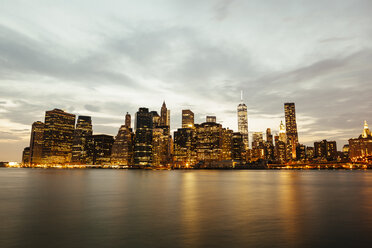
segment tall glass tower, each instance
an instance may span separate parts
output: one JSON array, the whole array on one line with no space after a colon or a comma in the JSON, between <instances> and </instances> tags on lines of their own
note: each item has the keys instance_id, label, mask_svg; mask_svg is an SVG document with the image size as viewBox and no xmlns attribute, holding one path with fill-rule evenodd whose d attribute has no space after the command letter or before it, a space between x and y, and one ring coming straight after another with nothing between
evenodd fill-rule
<instances>
[{"instance_id":1,"label":"tall glass tower","mask_svg":"<svg viewBox=\"0 0 372 248\"><path fill-rule=\"evenodd\" d=\"M241 101L237 108L238 122L238 131L242 134L243 138L243 141L245 149L246 151L249 147L248 126L248 122L247 107L243 102L243 92L241 92Z\"/></svg>"}]
</instances>

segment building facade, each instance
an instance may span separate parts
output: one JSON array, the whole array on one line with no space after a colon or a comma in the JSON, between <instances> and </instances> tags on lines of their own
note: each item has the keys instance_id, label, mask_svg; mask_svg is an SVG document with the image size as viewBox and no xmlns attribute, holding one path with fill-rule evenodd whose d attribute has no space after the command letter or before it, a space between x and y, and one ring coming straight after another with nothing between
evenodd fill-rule
<instances>
[{"instance_id":1,"label":"building facade","mask_svg":"<svg viewBox=\"0 0 372 248\"><path fill-rule=\"evenodd\" d=\"M59 109L55 109L50 111L46 111L45 118L45 125L43 141L42 158L42 162L46 164L61 164L70 163L72 158L72 149L74 133L75 125L75 115L71 114Z\"/></svg>"}]
</instances>

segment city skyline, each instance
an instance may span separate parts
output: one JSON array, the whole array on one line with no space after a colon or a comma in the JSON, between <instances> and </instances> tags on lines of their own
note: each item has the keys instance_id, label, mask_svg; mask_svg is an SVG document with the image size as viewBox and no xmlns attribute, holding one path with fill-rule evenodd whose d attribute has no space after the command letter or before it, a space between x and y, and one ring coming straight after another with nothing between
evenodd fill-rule
<instances>
[{"instance_id":1,"label":"city skyline","mask_svg":"<svg viewBox=\"0 0 372 248\"><path fill-rule=\"evenodd\" d=\"M248 110L248 126L250 132L263 132L270 127L273 133L278 132L280 121L284 119L282 104L286 102L295 102L299 142L307 145L326 139L337 141L338 149L350 138L360 136L360 124L365 120L372 124L371 96L372 38L371 15L372 3L368 1L315 1L299 4L292 1L282 1L287 8L280 8L278 1L235 1L161 1L155 5L142 1L130 4L115 0L110 5L97 1L92 1L88 4L81 1L75 3L36 1L19 6L20 1L11 1L1 6L0 13L0 160L20 161L20 153L29 143L32 122L43 119L44 110L58 108L74 114L92 116L93 132L114 135L123 124L126 111L133 115L141 105L159 111L159 104L165 100L170 113L171 131L181 126L181 109L191 109L195 114L195 123L202 123L207 115L217 116L217 121L234 130L238 130L236 112L240 91L244 91L244 100Z\"/></svg>"}]
</instances>

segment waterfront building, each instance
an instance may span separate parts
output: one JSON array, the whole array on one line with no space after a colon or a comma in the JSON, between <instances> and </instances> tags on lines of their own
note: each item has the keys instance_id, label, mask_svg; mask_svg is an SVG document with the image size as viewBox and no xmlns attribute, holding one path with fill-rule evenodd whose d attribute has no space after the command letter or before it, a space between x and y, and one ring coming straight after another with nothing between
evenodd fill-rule
<instances>
[{"instance_id":1,"label":"waterfront building","mask_svg":"<svg viewBox=\"0 0 372 248\"><path fill-rule=\"evenodd\" d=\"M190 128L181 128L174 132L174 164L176 167L185 168L191 167L197 163L196 142L196 133L194 129Z\"/></svg>"},{"instance_id":2,"label":"waterfront building","mask_svg":"<svg viewBox=\"0 0 372 248\"><path fill-rule=\"evenodd\" d=\"M22 164L25 165L29 165L30 163L30 147L25 147L22 154Z\"/></svg>"},{"instance_id":3,"label":"waterfront building","mask_svg":"<svg viewBox=\"0 0 372 248\"><path fill-rule=\"evenodd\" d=\"M91 117L89 116L80 116L79 115L74 133L72 152L72 162L78 164L88 164L92 163L92 159L88 155L88 144L89 140L93 133Z\"/></svg>"},{"instance_id":4,"label":"waterfront building","mask_svg":"<svg viewBox=\"0 0 372 248\"><path fill-rule=\"evenodd\" d=\"M92 164L95 165L109 165L111 160L112 147L114 142L114 140L113 136L100 134L102 135L95 135L91 136L91 139L89 139L89 153L92 157Z\"/></svg>"},{"instance_id":5,"label":"waterfront building","mask_svg":"<svg viewBox=\"0 0 372 248\"><path fill-rule=\"evenodd\" d=\"M148 108L139 108L139 110L136 114L135 124L136 128L135 135L134 158L134 165L143 167L144 166L151 166L152 162L152 145L153 137L152 139L153 125L153 115L149 112Z\"/></svg>"},{"instance_id":6,"label":"waterfront building","mask_svg":"<svg viewBox=\"0 0 372 248\"><path fill-rule=\"evenodd\" d=\"M349 139L349 157L352 162L368 162L372 161L372 136L370 130L369 130L367 122L365 120L363 131L361 135L357 138Z\"/></svg>"},{"instance_id":7,"label":"waterfront building","mask_svg":"<svg viewBox=\"0 0 372 248\"><path fill-rule=\"evenodd\" d=\"M298 161L305 161L306 159L306 146L302 144L298 144L296 148L296 157Z\"/></svg>"},{"instance_id":8,"label":"waterfront building","mask_svg":"<svg viewBox=\"0 0 372 248\"><path fill-rule=\"evenodd\" d=\"M75 125L75 115L71 114L59 109L55 109L50 111L46 111L45 118L45 126L43 138L42 159L43 163L50 164L63 164L71 162L72 154L72 150L73 140Z\"/></svg>"},{"instance_id":9,"label":"waterfront building","mask_svg":"<svg viewBox=\"0 0 372 248\"><path fill-rule=\"evenodd\" d=\"M337 146L336 141L331 141L323 140L319 142L314 142L314 158L321 159L319 160L324 160L333 161L337 159Z\"/></svg>"},{"instance_id":10,"label":"waterfront building","mask_svg":"<svg viewBox=\"0 0 372 248\"><path fill-rule=\"evenodd\" d=\"M249 148L249 139L248 126L248 122L247 107L243 101L243 95L241 91L241 101L238 106L237 108L238 126L238 130L243 136L243 141L245 146L245 150L248 150Z\"/></svg>"},{"instance_id":11,"label":"waterfront building","mask_svg":"<svg viewBox=\"0 0 372 248\"><path fill-rule=\"evenodd\" d=\"M296 149L298 142L298 136L296 119L295 104L296 103L285 103L284 105L285 115L286 133L287 143L287 147L288 159L295 160L296 158Z\"/></svg>"},{"instance_id":12,"label":"waterfront building","mask_svg":"<svg viewBox=\"0 0 372 248\"><path fill-rule=\"evenodd\" d=\"M30 164L41 164L42 162L42 151L43 147L44 129L44 123L40 121L37 121L32 124L31 134L30 143Z\"/></svg>"},{"instance_id":13,"label":"waterfront building","mask_svg":"<svg viewBox=\"0 0 372 248\"><path fill-rule=\"evenodd\" d=\"M198 161L202 161L207 162L217 161L221 160L222 144L222 125L214 122L206 122L201 124L195 124L196 132L196 147L197 157Z\"/></svg>"},{"instance_id":14,"label":"waterfront building","mask_svg":"<svg viewBox=\"0 0 372 248\"><path fill-rule=\"evenodd\" d=\"M165 126L163 127L157 127L153 129L152 142L152 165L156 167L165 166L169 165L171 162L171 137L168 135L169 131L169 126Z\"/></svg>"},{"instance_id":15,"label":"waterfront building","mask_svg":"<svg viewBox=\"0 0 372 248\"><path fill-rule=\"evenodd\" d=\"M194 126L194 114L191 110L187 109L186 110L182 110L182 128L193 128Z\"/></svg>"},{"instance_id":16,"label":"waterfront building","mask_svg":"<svg viewBox=\"0 0 372 248\"><path fill-rule=\"evenodd\" d=\"M133 165L134 155L134 134L131 127L130 126L130 115L127 113L125 120L125 125L122 125L119 130L117 135L116 136L112 147L111 158L111 163L117 165L122 165L126 166Z\"/></svg>"},{"instance_id":17,"label":"waterfront building","mask_svg":"<svg viewBox=\"0 0 372 248\"><path fill-rule=\"evenodd\" d=\"M306 147L306 158L308 161L312 161L314 157L314 147Z\"/></svg>"}]
</instances>

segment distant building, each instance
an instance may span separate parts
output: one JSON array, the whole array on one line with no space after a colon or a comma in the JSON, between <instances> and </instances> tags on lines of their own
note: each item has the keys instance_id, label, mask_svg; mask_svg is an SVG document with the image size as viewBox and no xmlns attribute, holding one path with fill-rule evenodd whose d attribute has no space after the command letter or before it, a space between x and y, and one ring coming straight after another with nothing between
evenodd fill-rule
<instances>
[{"instance_id":1,"label":"distant building","mask_svg":"<svg viewBox=\"0 0 372 248\"><path fill-rule=\"evenodd\" d=\"M337 159L337 148L336 141L331 141L323 140L319 142L314 142L314 157L320 159L328 160L329 161L333 161Z\"/></svg>"},{"instance_id":2,"label":"distant building","mask_svg":"<svg viewBox=\"0 0 372 248\"><path fill-rule=\"evenodd\" d=\"M127 128L131 128L131 116L127 111L125 118L125 125Z\"/></svg>"},{"instance_id":3,"label":"distant building","mask_svg":"<svg viewBox=\"0 0 372 248\"><path fill-rule=\"evenodd\" d=\"M223 128L222 131L222 145L221 156L221 160L231 160L232 158L233 137L233 130L227 128Z\"/></svg>"},{"instance_id":4,"label":"distant building","mask_svg":"<svg viewBox=\"0 0 372 248\"><path fill-rule=\"evenodd\" d=\"M312 161L314 157L314 147L306 147L306 158L308 161Z\"/></svg>"},{"instance_id":5,"label":"distant building","mask_svg":"<svg viewBox=\"0 0 372 248\"><path fill-rule=\"evenodd\" d=\"M174 164L178 167L190 167L196 164L197 163L196 142L196 133L194 129L190 128L181 128L174 132Z\"/></svg>"},{"instance_id":6,"label":"distant building","mask_svg":"<svg viewBox=\"0 0 372 248\"><path fill-rule=\"evenodd\" d=\"M22 164L25 165L29 165L30 163L30 147L25 147L22 154Z\"/></svg>"},{"instance_id":7,"label":"distant building","mask_svg":"<svg viewBox=\"0 0 372 248\"><path fill-rule=\"evenodd\" d=\"M88 146L89 140L93 133L91 117L89 116L80 116L79 115L74 133L72 152L72 162L78 164L90 164L92 163L92 159L93 158L89 157Z\"/></svg>"},{"instance_id":8,"label":"distant building","mask_svg":"<svg viewBox=\"0 0 372 248\"><path fill-rule=\"evenodd\" d=\"M301 144L298 144L296 148L296 156L297 160L301 161L305 161L306 159L306 146Z\"/></svg>"},{"instance_id":9,"label":"distant building","mask_svg":"<svg viewBox=\"0 0 372 248\"><path fill-rule=\"evenodd\" d=\"M266 130L266 142L270 144L273 144L273 136L271 132L271 130L272 129L268 128Z\"/></svg>"},{"instance_id":10,"label":"distant building","mask_svg":"<svg viewBox=\"0 0 372 248\"><path fill-rule=\"evenodd\" d=\"M93 135L91 139L90 140L90 149L89 149L92 154L93 160L93 165L109 165L111 160L112 147L114 142L114 140L113 136L107 135Z\"/></svg>"},{"instance_id":11,"label":"distant building","mask_svg":"<svg viewBox=\"0 0 372 248\"><path fill-rule=\"evenodd\" d=\"M186 110L182 110L182 128L193 128L194 126L194 114L191 110L187 109Z\"/></svg>"},{"instance_id":12,"label":"distant building","mask_svg":"<svg viewBox=\"0 0 372 248\"><path fill-rule=\"evenodd\" d=\"M215 123L216 123L216 116L206 116L206 122Z\"/></svg>"},{"instance_id":13,"label":"distant building","mask_svg":"<svg viewBox=\"0 0 372 248\"><path fill-rule=\"evenodd\" d=\"M285 163L286 161L286 154L287 156L286 148L286 144L280 137L280 135L276 136L275 137L275 143L274 154L275 160L279 163Z\"/></svg>"},{"instance_id":14,"label":"distant building","mask_svg":"<svg viewBox=\"0 0 372 248\"><path fill-rule=\"evenodd\" d=\"M169 165L171 161L171 138L169 135L169 126L164 126L163 128L161 127L157 127L153 129L152 142L152 165L156 167Z\"/></svg>"},{"instance_id":15,"label":"distant building","mask_svg":"<svg viewBox=\"0 0 372 248\"><path fill-rule=\"evenodd\" d=\"M360 138L349 139L349 157L352 162L365 162L372 161L372 136L370 130L369 130L367 122L365 121L364 123L364 127L362 133L359 137Z\"/></svg>"},{"instance_id":16,"label":"distant building","mask_svg":"<svg viewBox=\"0 0 372 248\"><path fill-rule=\"evenodd\" d=\"M160 126L170 126L170 110L168 110L166 106L165 101L164 101L162 106L161 109L160 122Z\"/></svg>"},{"instance_id":17,"label":"distant building","mask_svg":"<svg viewBox=\"0 0 372 248\"><path fill-rule=\"evenodd\" d=\"M42 162L43 138L44 140L44 123L39 121L32 123L31 135L30 142L30 164L41 164Z\"/></svg>"},{"instance_id":18,"label":"distant building","mask_svg":"<svg viewBox=\"0 0 372 248\"><path fill-rule=\"evenodd\" d=\"M234 132L232 136L232 159L235 160L244 160L243 153L244 155L245 150L245 146L243 138L243 135L239 132Z\"/></svg>"},{"instance_id":19,"label":"distant building","mask_svg":"<svg viewBox=\"0 0 372 248\"><path fill-rule=\"evenodd\" d=\"M43 143L42 155L42 159L43 163L52 164L61 164L70 163L72 158L72 150L73 140L75 125L75 115L71 114L59 109L55 109L50 111L46 111L45 120L45 125Z\"/></svg>"},{"instance_id":20,"label":"distant building","mask_svg":"<svg viewBox=\"0 0 372 248\"><path fill-rule=\"evenodd\" d=\"M127 165L133 165L134 161L134 134L132 130L132 128L130 128L130 115L127 113L125 120L125 125L122 125L119 130L117 135L116 136L112 147L111 158L111 162L112 164L129 166Z\"/></svg>"},{"instance_id":21,"label":"distant building","mask_svg":"<svg viewBox=\"0 0 372 248\"><path fill-rule=\"evenodd\" d=\"M241 92L241 101L237 108L238 126L238 131L242 134L243 138L243 142L245 146L244 149L248 151L249 145L248 127L248 123L247 106L244 104L243 99L243 95Z\"/></svg>"},{"instance_id":22,"label":"distant building","mask_svg":"<svg viewBox=\"0 0 372 248\"><path fill-rule=\"evenodd\" d=\"M139 166L152 166L152 158L153 124L153 116L147 108L140 108L136 115L136 130L135 134L134 157L134 165Z\"/></svg>"},{"instance_id":23,"label":"distant building","mask_svg":"<svg viewBox=\"0 0 372 248\"><path fill-rule=\"evenodd\" d=\"M296 103L285 103L284 105L285 115L286 133L287 143L287 147L288 159L295 160L296 158L296 149L298 142L298 136L296 119L295 104Z\"/></svg>"},{"instance_id":24,"label":"distant building","mask_svg":"<svg viewBox=\"0 0 372 248\"><path fill-rule=\"evenodd\" d=\"M196 145L197 157L198 161L204 161L208 162L221 160L222 144L222 125L214 122L207 122L200 124L195 124L196 132Z\"/></svg>"}]
</instances>

